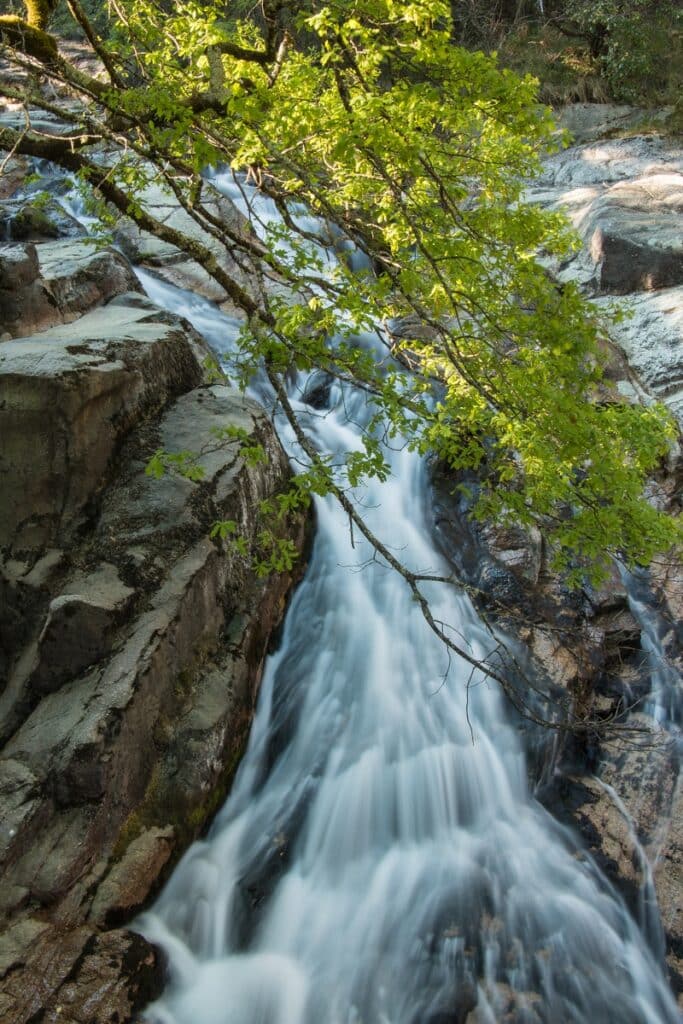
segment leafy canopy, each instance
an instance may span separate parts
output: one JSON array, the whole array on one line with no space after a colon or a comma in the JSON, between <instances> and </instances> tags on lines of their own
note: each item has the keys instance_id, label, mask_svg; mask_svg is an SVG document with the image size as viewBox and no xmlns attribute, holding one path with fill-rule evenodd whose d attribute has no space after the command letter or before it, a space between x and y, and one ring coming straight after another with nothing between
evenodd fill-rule
<instances>
[{"instance_id":1,"label":"leafy canopy","mask_svg":"<svg viewBox=\"0 0 683 1024\"><path fill-rule=\"evenodd\" d=\"M643 480L667 451L675 430L662 407L628 405L605 396L599 340L606 328L572 284L557 288L539 261L539 254L566 255L577 243L562 217L524 204L524 185L539 172L539 159L559 144L549 113L536 102L537 82L498 68L494 58L457 47L452 41L451 5L437 0L340 0L325 4L264 0L260 18L226 19L226 5L216 0L117 0L113 40L97 44L109 72L110 84L94 82L62 61L42 66L91 100L78 128L93 138L126 142L126 154L104 172L87 150L74 145L62 158L147 229L182 245L223 285L247 317L233 371L245 383L263 360L288 416L296 417L283 396L282 380L290 367L316 368L366 389L374 411L363 452L349 455L344 476L311 449L317 491L343 494L365 475L387 473L381 442L402 435L412 447L442 458L455 473L480 470L484 484L475 514L523 524L541 522L561 561L576 574L600 569L611 554L642 564L680 538L680 525L651 506L642 496ZM204 201L206 166L227 165L250 174L277 203L284 219L262 242L246 230L225 231ZM199 225L225 246L226 262L195 240L176 237L145 210L141 192L152 177L173 191ZM297 218L298 204L319 217L326 243L350 239L372 268L359 273L342 259L331 269ZM358 347L357 335L369 331L377 335L376 349ZM39 144L29 132L18 148ZM68 3L83 24L82 7Z\"/></svg>"}]
</instances>

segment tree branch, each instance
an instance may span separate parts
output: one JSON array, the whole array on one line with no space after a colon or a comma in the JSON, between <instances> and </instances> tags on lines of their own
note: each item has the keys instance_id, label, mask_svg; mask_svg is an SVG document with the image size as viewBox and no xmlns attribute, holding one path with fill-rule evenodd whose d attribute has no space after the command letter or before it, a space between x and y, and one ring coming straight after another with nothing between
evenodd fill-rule
<instances>
[{"instance_id":1,"label":"tree branch","mask_svg":"<svg viewBox=\"0 0 683 1024\"><path fill-rule=\"evenodd\" d=\"M69 9L75 21L81 26L93 49L103 64L113 85L122 89L124 83L112 60L110 53L102 44L101 40L90 21L79 0L66 0Z\"/></svg>"},{"instance_id":2,"label":"tree branch","mask_svg":"<svg viewBox=\"0 0 683 1024\"><path fill-rule=\"evenodd\" d=\"M29 56L43 64L49 65L55 62L58 57L57 45L53 37L40 28L31 25L19 16L3 15L0 19L0 40L14 49Z\"/></svg>"}]
</instances>

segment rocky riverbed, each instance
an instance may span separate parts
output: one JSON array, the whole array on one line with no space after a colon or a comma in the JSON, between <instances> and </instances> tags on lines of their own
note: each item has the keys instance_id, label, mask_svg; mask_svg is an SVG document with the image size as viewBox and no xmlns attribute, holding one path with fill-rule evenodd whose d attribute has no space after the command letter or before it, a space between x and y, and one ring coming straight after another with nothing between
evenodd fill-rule
<instances>
[{"instance_id":1,"label":"rocky riverbed","mask_svg":"<svg viewBox=\"0 0 683 1024\"><path fill-rule=\"evenodd\" d=\"M216 519L236 519L254 549L257 501L278 491L290 473L265 412L214 376L211 351L187 323L155 308L142 294L126 255L172 281L226 301L195 264L124 223L117 228L117 248L93 248L77 219L58 202L34 204L25 161L12 160L0 180L0 219L9 241L0 247L0 728L0 799L5 810L0 831L3 931L0 937L0 1016L13 1024L30 1021L124 1022L157 993L164 973L155 950L126 927L159 887L170 867L221 803L245 742L265 652L283 612L291 577L257 581L246 560L207 536ZM636 585L617 574L600 590L569 593L554 573L541 534L471 528L451 495L453 480L437 480L435 510L447 551L484 608L528 649L530 661L560 695L610 718L631 707L629 722L641 730L633 741L530 737L537 794L555 814L582 830L588 848L646 924L661 911L667 959L675 991L683 992L683 818L674 732L680 702L656 722L650 692L655 658L666 667L664 686L680 695L682 584L677 566L663 563ZM548 161L545 176L529 191L532 201L568 209L586 245L571 263L552 271L578 280L598 304L629 294L635 315L614 329L609 370L625 400L660 398L681 418L683 387L683 150L655 136L605 137L631 115L594 106L569 112L582 142ZM157 449L201 452L202 480L168 474L156 481L144 469ZM240 426L270 452L269 466L248 466L235 445L216 445L215 427ZM652 485L652 500L678 507L681 463L677 451ZM165 195L145 199L161 219L183 217ZM247 230L227 200L216 197L215 215ZM306 523L290 523L291 538L303 549ZM48 187L57 198L65 185L58 175Z\"/></svg>"}]
</instances>

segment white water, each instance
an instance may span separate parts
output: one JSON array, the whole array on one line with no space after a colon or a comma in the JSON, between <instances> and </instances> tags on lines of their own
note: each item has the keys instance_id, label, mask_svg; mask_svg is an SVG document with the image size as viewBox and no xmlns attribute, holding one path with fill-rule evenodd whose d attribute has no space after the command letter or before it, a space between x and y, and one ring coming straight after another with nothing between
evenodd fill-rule
<instances>
[{"instance_id":1,"label":"white water","mask_svg":"<svg viewBox=\"0 0 683 1024\"><path fill-rule=\"evenodd\" d=\"M469 666L449 657L428 628L403 581L377 563L361 538L351 536L347 519L332 500L317 500L317 538L308 571L289 608L281 648L268 662L249 746L230 797L206 840L193 844L140 929L169 956L170 980L165 994L147 1013L158 1024L460 1024L476 999L478 1024L508 1020L554 1024L659 1024L680 1019L660 966L624 905L573 839L529 795L523 744L496 687L471 677ZM413 568L447 573L432 539L425 468L417 456L404 450L391 453L394 474L387 483L372 482L357 498L373 529ZM327 411L308 410L302 400L305 380L292 385L292 398L317 446L331 452L353 448L367 413L363 397L333 387ZM205 302L140 274L153 300L191 319L219 352L234 345L238 325ZM483 656L493 644L466 598L452 588L433 586L434 615L457 628L476 656ZM283 442L297 455L289 430L282 427ZM265 221L274 211L254 196Z\"/></svg>"},{"instance_id":2,"label":"white water","mask_svg":"<svg viewBox=\"0 0 683 1024\"><path fill-rule=\"evenodd\" d=\"M683 724L683 680L664 652L665 643L678 624L672 621L669 614L660 607L657 598L650 591L642 572L631 573L621 568L621 578L627 590L630 610L641 628L640 645L647 661L650 682L649 693L643 709L655 720L673 734L680 745L682 740L681 731Z\"/></svg>"}]
</instances>

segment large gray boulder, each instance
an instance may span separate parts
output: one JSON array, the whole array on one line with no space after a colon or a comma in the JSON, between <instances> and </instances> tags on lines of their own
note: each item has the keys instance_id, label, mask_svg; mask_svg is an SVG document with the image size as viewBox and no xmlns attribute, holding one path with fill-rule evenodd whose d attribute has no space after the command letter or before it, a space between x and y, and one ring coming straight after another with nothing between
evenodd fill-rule
<instances>
[{"instance_id":1,"label":"large gray boulder","mask_svg":"<svg viewBox=\"0 0 683 1024\"><path fill-rule=\"evenodd\" d=\"M86 507L102 488L109 465L123 437L144 417L162 408L171 399L202 382L202 361L210 352L174 318L167 317L140 296L131 295L92 312L74 324L54 328L38 335L0 344L0 434L3 439L0 461L0 551L28 553L62 541L82 522Z\"/></svg>"},{"instance_id":2,"label":"large gray boulder","mask_svg":"<svg viewBox=\"0 0 683 1024\"><path fill-rule=\"evenodd\" d=\"M683 284L683 173L654 173L613 185L593 201L577 223L595 268L598 287L601 292L623 294L639 291L650 291Z\"/></svg>"},{"instance_id":3,"label":"large gray boulder","mask_svg":"<svg viewBox=\"0 0 683 1024\"><path fill-rule=\"evenodd\" d=\"M122 293L142 290L133 272L123 255L111 249L98 249L85 239L36 243L31 242L0 245L0 338L18 338L71 322L88 311Z\"/></svg>"},{"instance_id":4,"label":"large gray boulder","mask_svg":"<svg viewBox=\"0 0 683 1024\"><path fill-rule=\"evenodd\" d=\"M683 427L683 285L629 296L627 309L629 314L625 319L611 326L611 339L623 351L631 370L650 395L665 403ZM595 299L597 306L610 306L609 299Z\"/></svg>"},{"instance_id":5,"label":"large gray boulder","mask_svg":"<svg viewBox=\"0 0 683 1024\"><path fill-rule=\"evenodd\" d=\"M40 276L40 269L36 247L32 244L0 245L0 341L23 332L25 322L31 324L30 329L41 330L56 322L61 322L61 318Z\"/></svg>"},{"instance_id":6,"label":"large gray boulder","mask_svg":"<svg viewBox=\"0 0 683 1024\"><path fill-rule=\"evenodd\" d=\"M614 308L614 296L628 296L622 306L628 316L611 327L611 339L626 357L626 366L615 376L620 393L631 400L650 396L664 401L683 424L683 147L674 141L651 135L592 140L554 155L545 162L544 171L528 191L528 199L551 210L563 210L583 240L583 249L563 264L549 266L559 281L577 281L599 307ZM579 123L603 116L629 121L629 108L577 113Z\"/></svg>"}]
</instances>

